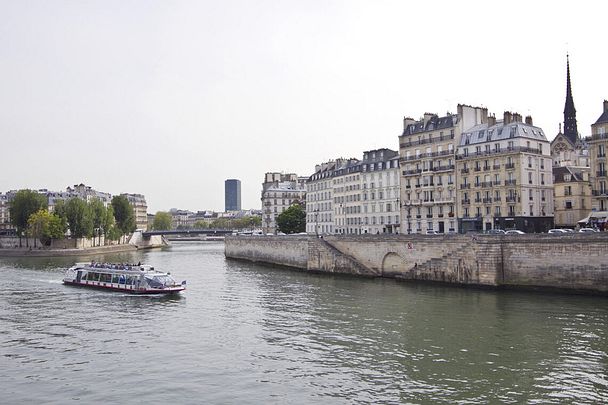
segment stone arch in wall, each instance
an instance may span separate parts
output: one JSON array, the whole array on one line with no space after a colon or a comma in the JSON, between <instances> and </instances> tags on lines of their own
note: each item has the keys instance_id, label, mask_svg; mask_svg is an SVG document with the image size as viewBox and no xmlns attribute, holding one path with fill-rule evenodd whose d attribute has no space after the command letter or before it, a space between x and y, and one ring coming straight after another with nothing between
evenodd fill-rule
<instances>
[{"instance_id":1,"label":"stone arch in wall","mask_svg":"<svg viewBox=\"0 0 608 405\"><path fill-rule=\"evenodd\" d=\"M404 274L410 267L405 259L396 253L394 252L389 252L384 256L382 264L382 276L390 277L399 274Z\"/></svg>"}]
</instances>

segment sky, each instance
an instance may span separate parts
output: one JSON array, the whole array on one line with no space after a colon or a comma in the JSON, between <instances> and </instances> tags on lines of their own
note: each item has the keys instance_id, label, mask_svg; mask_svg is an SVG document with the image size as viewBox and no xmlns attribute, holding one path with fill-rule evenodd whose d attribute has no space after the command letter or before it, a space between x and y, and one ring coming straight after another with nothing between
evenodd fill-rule
<instances>
[{"instance_id":1,"label":"sky","mask_svg":"<svg viewBox=\"0 0 608 405\"><path fill-rule=\"evenodd\" d=\"M261 208L261 186L266 172L282 172L310 176L317 164L341 157L362 158L363 151L380 148L397 149L404 115L418 119L425 113L455 113L457 103L486 107L499 118L505 110L533 116L534 124L544 129L551 141L563 120L566 85L566 53L570 55L571 79L580 135L590 135L590 125L601 115L603 99L608 99L606 40L607 1L566 2L404 1L369 0L147 1L58 1L0 0L0 192L22 188L60 190L81 182L105 193L144 193L151 213L172 208L224 211L224 180L231 178L241 179L242 208Z\"/></svg>"}]
</instances>

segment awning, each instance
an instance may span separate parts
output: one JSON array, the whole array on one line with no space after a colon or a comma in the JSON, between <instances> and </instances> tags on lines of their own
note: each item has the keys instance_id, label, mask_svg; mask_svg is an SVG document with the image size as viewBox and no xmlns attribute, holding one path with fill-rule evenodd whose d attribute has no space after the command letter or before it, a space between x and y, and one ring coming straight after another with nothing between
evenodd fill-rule
<instances>
[{"instance_id":1,"label":"awning","mask_svg":"<svg viewBox=\"0 0 608 405\"><path fill-rule=\"evenodd\" d=\"M579 224L582 224L587 223L591 221L595 221L604 222L608 219L608 211L592 211L588 216L578 221Z\"/></svg>"}]
</instances>

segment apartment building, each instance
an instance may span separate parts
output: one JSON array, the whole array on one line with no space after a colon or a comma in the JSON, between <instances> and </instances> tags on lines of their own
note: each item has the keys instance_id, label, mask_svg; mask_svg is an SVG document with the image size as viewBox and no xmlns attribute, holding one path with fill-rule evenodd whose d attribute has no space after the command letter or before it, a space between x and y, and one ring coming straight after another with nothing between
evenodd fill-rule
<instances>
[{"instance_id":1,"label":"apartment building","mask_svg":"<svg viewBox=\"0 0 608 405\"><path fill-rule=\"evenodd\" d=\"M378 149L364 152L360 165L361 174L360 183L356 188L360 190L360 203L351 208L357 215L347 225L347 233L379 234L386 233L401 233L400 214L400 189L399 152L388 149Z\"/></svg>"},{"instance_id":2,"label":"apartment building","mask_svg":"<svg viewBox=\"0 0 608 405\"><path fill-rule=\"evenodd\" d=\"M591 207L591 186L589 179L590 169L586 167L563 166L561 167L553 167L554 222L554 226L560 228L569 228L574 229L577 225L579 221L587 216Z\"/></svg>"},{"instance_id":3,"label":"apartment building","mask_svg":"<svg viewBox=\"0 0 608 405\"><path fill-rule=\"evenodd\" d=\"M527 232L544 232L553 226L553 195L552 162L550 154L550 145L542 129L533 126L531 117L526 117L526 121L522 122L520 114L505 112L502 121L496 121L494 117L487 117L482 124L477 125L463 132L457 149L456 162L456 170L459 175L457 208L460 232L489 230L494 228L507 229L518 229Z\"/></svg>"},{"instance_id":4,"label":"apartment building","mask_svg":"<svg viewBox=\"0 0 608 405\"><path fill-rule=\"evenodd\" d=\"M131 205L133 207L136 221L136 226L138 230L147 231L148 229L147 204L145 196L141 194L136 194L124 193L120 195L125 196Z\"/></svg>"},{"instance_id":5,"label":"apartment building","mask_svg":"<svg viewBox=\"0 0 608 405\"><path fill-rule=\"evenodd\" d=\"M601 115L591 127L592 133L591 137L586 139L589 145L590 160L590 179L592 187L592 209L595 211L608 211L608 169L606 157L606 153L608 148L608 101L604 99L603 106L603 111Z\"/></svg>"},{"instance_id":6,"label":"apartment building","mask_svg":"<svg viewBox=\"0 0 608 405\"><path fill-rule=\"evenodd\" d=\"M293 173L286 174L277 172L266 172L262 188L261 198L262 204L262 229L265 234L270 233L275 234L277 230L276 227L276 217L296 202L304 207L306 203L306 177L300 177Z\"/></svg>"}]
</instances>

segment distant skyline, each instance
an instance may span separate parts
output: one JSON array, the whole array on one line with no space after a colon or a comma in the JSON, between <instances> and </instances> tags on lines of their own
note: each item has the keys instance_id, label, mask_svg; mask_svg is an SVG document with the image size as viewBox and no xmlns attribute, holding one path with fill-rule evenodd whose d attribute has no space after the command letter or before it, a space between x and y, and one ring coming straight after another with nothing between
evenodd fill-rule
<instances>
[{"instance_id":1,"label":"distant skyline","mask_svg":"<svg viewBox=\"0 0 608 405\"><path fill-rule=\"evenodd\" d=\"M0 80L0 136L2 161L0 191L23 188L62 190L79 182L113 194L144 193L151 213L172 208L224 210L224 180L232 178L241 179L242 209L260 208L261 185L266 172L292 172L304 177L313 173L315 164L339 157L361 158L363 151L385 147L397 150L404 115L419 119L425 113L455 113L457 103L486 107L499 118L505 110L531 116L552 140L562 123L566 89L566 53L570 55L572 90L580 135L590 135L590 125L601 115L603 99L608 99L608 83L603 50L608 2L553 2L549 5L517 0L506 3L429 1L417 3L398 1L111 1L0 1Z\"/></svg>"}]
</instances>

